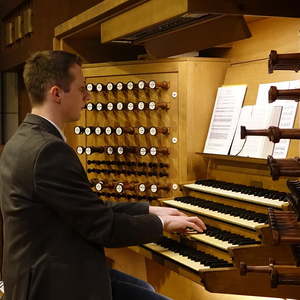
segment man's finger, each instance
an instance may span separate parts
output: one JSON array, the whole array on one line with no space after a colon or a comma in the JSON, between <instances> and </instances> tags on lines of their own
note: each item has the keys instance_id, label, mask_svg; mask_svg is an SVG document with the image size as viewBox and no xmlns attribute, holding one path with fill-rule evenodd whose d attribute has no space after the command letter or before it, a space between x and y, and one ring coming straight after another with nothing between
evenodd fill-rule
<instances>
[{"instance_id":1,"label":"man's finger","mask_svg":"<svg viewBox=\"0 0 300 300\"><path fill-rule=\"evenodd\" d=\"M203 232L203 231L202 227L197 225L197 224L192 222L188 222L187 225L187 227L193 228L195 230L199 232Z\"/></svg>"},{"instance_id":2,"label":"man's finger","mask_svg":"<svg viewBox=\"0 0 300 300\"><path fill-rule=\"evenodd\" d=\"M204 230L206 230L206 227L204 223L200 218L196 217L190 217L189 216L188 221L191 222L195 223Z\"/></svg>"}]
</instances>

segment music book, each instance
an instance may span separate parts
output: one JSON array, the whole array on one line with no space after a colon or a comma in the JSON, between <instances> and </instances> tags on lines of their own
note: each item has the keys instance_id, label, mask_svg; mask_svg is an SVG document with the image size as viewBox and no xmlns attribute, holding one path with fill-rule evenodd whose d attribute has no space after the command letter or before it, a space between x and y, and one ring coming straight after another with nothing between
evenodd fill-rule
<instances>
[{"instance_id":1,"label":"music book","mask_svg":"<svg viewBox=\"0 0 300 300\"><path fill-rule=\"evenodd\" d=\"M236 128L238 121L241 109L245 95L247 86L245 85L234 85L230 86L223 86L218 89L215 104L207 137L204 149L204 153L221 154L227 155L229 151Z\"/></svg>"}]
</instances>

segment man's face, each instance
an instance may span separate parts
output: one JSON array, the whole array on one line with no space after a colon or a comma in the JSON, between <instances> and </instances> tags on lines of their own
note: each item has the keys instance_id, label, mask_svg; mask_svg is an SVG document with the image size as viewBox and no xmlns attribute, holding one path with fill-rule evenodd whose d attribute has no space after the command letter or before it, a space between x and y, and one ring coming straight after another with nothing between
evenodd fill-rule
<instances>
[{"instance_id":1,"label":"man's face","mask_svg":"<svg viewBox=\"0 0 300 300\"><path fill-rule=\"evenodd\" d=\"M70 73L73 75L74 79L70 85L69 92L63 92L62 103L62 109L63 117L65 118L64 122L69 122L78 121L80 118L80 113L85 104L85 103L88 98L88 93L86 89L85 79L84 79L81 68L79 65L76 64L70 68Z\"/></svg>"}]
</instances>

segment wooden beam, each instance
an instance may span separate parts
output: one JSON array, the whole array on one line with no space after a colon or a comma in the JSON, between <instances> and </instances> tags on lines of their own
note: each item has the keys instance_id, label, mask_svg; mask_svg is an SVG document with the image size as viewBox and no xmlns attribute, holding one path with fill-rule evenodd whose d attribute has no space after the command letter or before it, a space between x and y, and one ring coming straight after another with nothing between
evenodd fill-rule
<instances>
[{"instance_id":1,"label":"wooden beam","mask_svg":"<svg viewBox=\"0 0 300 300\"><path fill-rule=\"evenodd\" d=\"M189 11L196 13L222 14L245 15L272 16L287 17L300 17L300 4L299 0L276 1L272 0L250 0L232 0L228 1L210 0L189 0Z\"/></svg>"},{"instance_id":2,"label":"wooden beam","mask_svg":"<svg viewBox=\"0 0 300 300\"><path fill-rule=\"evenodd\" d=\"M150 39L144 43L146 50L151 57L157 58L170 57L168 56L176 55L191 51L206 49L218 45L250 37L251 35L246 23L242 16L223 16L211 19L210 19L205 22L192 25L188 27L160 35L154 38Z\"/></svg>"},{"instance_id":3,"label":"wooden beam","mask_svg":"<svg viewBox=\"0 0 300 300\"><path fill-rule=\"evenodd\" d=\"M108 18L115 16L115 15L132 8L140 4L150 0L105 0L100 3L94 6L80 14L59 25L55 27L54 34L56 38L62 38L83 28L85 28L94 23L106 20Z\"/></svg>"}]
</instances>

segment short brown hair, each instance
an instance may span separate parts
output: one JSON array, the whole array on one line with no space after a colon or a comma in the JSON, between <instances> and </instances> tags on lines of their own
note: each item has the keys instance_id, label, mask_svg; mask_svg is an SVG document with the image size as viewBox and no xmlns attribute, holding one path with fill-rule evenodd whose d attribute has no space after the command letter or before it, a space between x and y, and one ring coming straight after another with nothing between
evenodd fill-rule
<instances>
[{"instance_id":1,"label":"short brown hair","mask_svg":"<svg viewBox=\"0 0 300 300\"><path fill-rule=\"evenodd\" d=\"M23 77L31 102L32 106L38 105L42 104L47 90L53 85L57 85L66 92L68 92L71 84L74 79L69 70L72 65L77 64L81 66L81 59L76 55L63 51L42 51L34 54L27 60L24 68Z\"/></svg>"}]
</instances>

